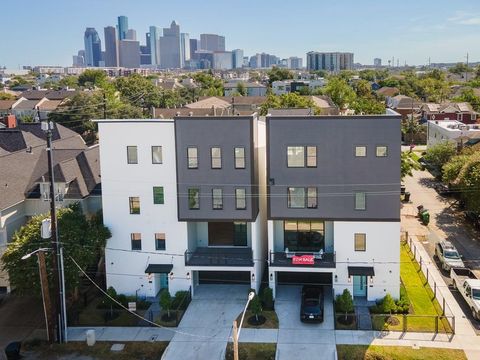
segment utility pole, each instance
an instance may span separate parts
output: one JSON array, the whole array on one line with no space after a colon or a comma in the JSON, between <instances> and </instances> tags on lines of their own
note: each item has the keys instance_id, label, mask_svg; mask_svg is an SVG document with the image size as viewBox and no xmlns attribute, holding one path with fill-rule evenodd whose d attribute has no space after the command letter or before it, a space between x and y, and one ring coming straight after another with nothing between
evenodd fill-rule
<instances>
[{"instance_id":1,"label":"utility pole","mask_svg":"<svg viewBox=\"0 0 480 360\"><path fill-rule=\"evenodd\" d=\"M233 338L233 346L234 360L239 360L238 345L238 337L237 326L237 322L235 319L233 322L233 334L232 332Z\"/></svg>"},{"instance_id":2,"label":"utility pole","mask_svg":"<svg viewBox=\"0 0 480 360\"><path fill-rule=\"evenodd\" d=\"M56 214L55 193L53 161L52 133L53 127L53 122L46 120L48 121L42 122L42 130L46 132L47 140L47 149L48 167L50 182L50 206L51 228L51 240L53 252L52 262L54 281L53 289L56 296L55 307L55 319L57 334L57 341L62 344L65 332L66 324L64 317L65 311L63 278L61 252L61 247L58 240L57 219Z\"/></svg>"},{"instance_id":3,"label":"utility pole","mask_svg":"<svg viewBox=\"0 0 480 360\"><path fill-rule=\"evenodd\" d=\"M53 343L54 339L54 323L53 319L55 318L53 309L50 297L48 281L48 277L46 268L45 257L45 253L42 251L38 251L37 255L39 270L41 290L43 302L47 333L47 339L49 343Z\"/></svg>"},{"instance_id":4,"label":"utility pole","mask_svg":"<svg viewBox=\"0 0 480 360\"><path fill-rule=\"evenodd\" d=\"M469 54L467 51L466 58L466 66L467 66L465 74L465 81L468 82L468 72L469 68L468 70L469 62Z\"/></svg>"},{"instance_id":5,"label":"utility pole","mask_svg":"<svg viewBox=\"0 0 480 360\"><path fill-rule=\"evenodd\" d=\"M104 119L108 118L107 117L107 113L106 96L105 91L103 91L103 105Z\"/></svg>"}]
</instances>

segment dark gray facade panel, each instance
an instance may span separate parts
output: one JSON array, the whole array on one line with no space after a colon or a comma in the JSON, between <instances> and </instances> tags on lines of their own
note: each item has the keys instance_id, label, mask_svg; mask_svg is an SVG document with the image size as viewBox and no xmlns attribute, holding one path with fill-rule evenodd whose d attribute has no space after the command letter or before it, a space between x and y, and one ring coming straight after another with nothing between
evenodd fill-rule
<instances>
[{"instance_id":1,"label":"dark gray facade panel","mask_svg":"<svg viewBox=\"0 0 480 360\"><path fill-rule=\"evenodd\" d=\"M258 180L255 180L255 163L254 132L256 118L250 117L180 117L175 119L178 203L178 220L200 221L219 220L254 220L258 213L258 200L256 194L258 190ZM194 210L189 209L188 188L200 188L200 209ZM222 154L222 169L211 169L211 147L220 147ZM235 188L246 188L246 210L237 210L235 202ZM198 147L198 169L188 169L187 147ZM234 152L235 147L245 147L245 169L235 169ZM215 187L223 190L223 210L214 210L212 204L212 191Z\"/></svg>"},{"instance_id":2,"label":"dark gray facade panel","mask_svg":"<svg viewBox=\"0 0 480 360\"><path fill-rule=\"evenodd\" d=\"M399 199L400 185L400 116L350 116L348 117L310 117L306 118L284 117L267 117L267 177L269 184L268 218L272 219L293 218L321 218L335 220L363 219L367 221L380 220L391 221L400 219L400 203ZM317 187L318 205L317 209L292 209L287 207L287 187ZM287 168L287 146L317 146L317 166L313 168ZM355 210L355 192L366 192L366 210ZM355 148L359 144L367 147L367 157L355 157ZM388 146L388 157L376 157L376 146Z\"/></svg>"}]
</instances>

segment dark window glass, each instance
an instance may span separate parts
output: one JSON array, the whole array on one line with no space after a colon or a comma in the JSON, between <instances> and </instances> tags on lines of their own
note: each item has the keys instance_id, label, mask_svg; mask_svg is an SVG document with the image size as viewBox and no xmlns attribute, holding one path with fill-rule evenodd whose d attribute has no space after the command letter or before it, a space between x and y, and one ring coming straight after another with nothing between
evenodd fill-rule
<instances>
[{"instance_id":1,"label":"dark window glass","mask_svg":"<svg viewBox=\"0 0 480 360\"><path fill-rule=\"evenodd\" d=\"M137 146L127 146L127 163L130 164L137 164L138 162Z\"/></svg>"},{"instance_id":2,"label":"dark window glass","mask_svg":"<svg viewBox=\"0 0 480 360\"><path fill-rule=\"evenodd\" d=\"M288 208L305 208L305 188L301 187L296 188L292 187L288 187L288 195L287 204Z\"/></svg>"},{"instance_id":3,"label":"dark window glass","mask_svg":"<svg viewBox=\"0 0 480 360\"><path fill-rule=\"evenodd\" d=\"M187 190L189 191L188 192L189 208L192 209L200 209L200 198L199 189L197 188L191 188Z\"/></svg>"},{"instance_id":4,"label":"dark window glass","mask_svg":"<svg viewBox=\"0 0 480 360\"><path fill-rule=\"evenodd\" d=\"M166 243L165 234L163 233L155 233L155 246L156 250L165 250L166 248Z\"/></svg>"},{"instance_id":5,"label":"dark window glass","mask_svg":"<svg viewBox=\"0 0 480 360\"><path fill-rule=\"evenodd\" d=\"M324 250L325 244L324 238L325 234L323 221L312 221L304 220L306 221L299 220L301 221L284 221L284 246L290 250L288 251L303 251L316 252L320 250Z\"/></svg>"},{"instance_id":6,"label":"dark window glass","mask_svg":"<svg viewBox=\"0 0 480 360\"><path fill-rule=\"evenodd\" d=\"M141 234L139 233L131 233L131 249L133 250L137 250L137 251L142 249L141 238Z\"/></svg>"},{"instance_id":7,"label":"dark window glass","mask_svg":"<svg viewBox=\"0 0 480 360\"><path fill-rule=\"evenodd\" d=\"M247 246L247 223L245 222L234 222L234 246Z\"/></svg>"},{"instance_id":8,"label":"dark window glass","mask_svg":"<svg viewBox=\"0 0 480 360\"><path fill-rule=\"evenodd\" d=\"M164 204L164 188L162 187L153 187L153 198L154 204Z\"/></svg>"},{"instance_id":9,"label":"dark window glass","mask_svg":"<svg viewBox=\"0 0 480 360\"><path fill-rule=\"evenodd\" d=\"M162 147L160 146L152 146L152 164L162 164Z\"/></svg>"}]
</instances>

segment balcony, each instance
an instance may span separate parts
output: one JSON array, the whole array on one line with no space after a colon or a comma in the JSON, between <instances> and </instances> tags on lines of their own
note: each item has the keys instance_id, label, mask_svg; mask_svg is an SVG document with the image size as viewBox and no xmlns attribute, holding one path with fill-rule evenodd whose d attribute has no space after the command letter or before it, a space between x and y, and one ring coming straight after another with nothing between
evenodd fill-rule
<instances>
[{"instance_id":1,"label":"balcony","mask_svg":"<svg viewBox=\"0 0 480 360\"><path fill-rule=\"evenodd\" d=\"M185 251L185 266L241 266L249 267L254 266L252 249L243 247L242 248L210 247L199 247L194 251Z\"/></svg>"},{"instance_id":2,"label":"balcony","mask_svg":"<svg viewBox=\"0 0 480 360\"><path fill-rule=\"evenodd\" d=\"M289 267L312 268L336 268L336 256L335 252L331 253L322 253L322 254L310 252L276 252L270 251L269 258L269 266ZM300 261L295 263L294 258L296 257L300 257L303 255L313 255L313 263L306 263L302 264Z\"/></svg>"}]
</instances>

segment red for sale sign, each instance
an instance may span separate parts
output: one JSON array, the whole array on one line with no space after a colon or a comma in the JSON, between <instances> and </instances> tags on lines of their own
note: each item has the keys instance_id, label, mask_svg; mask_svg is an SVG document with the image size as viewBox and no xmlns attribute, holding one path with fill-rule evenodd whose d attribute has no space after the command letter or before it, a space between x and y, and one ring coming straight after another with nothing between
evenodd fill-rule
<instances>
[{"instance_id":1,"label":"red for sale sign","mask_svg":"<svg viewBox=\"0 0 480 360\"><path fill-rule=\"evenodd\" d=\"M312 255L302 255L298 256L293 256L292 260L292 264L295 265L314 265L314 256Z\"/></svg>"}]
</instances>

